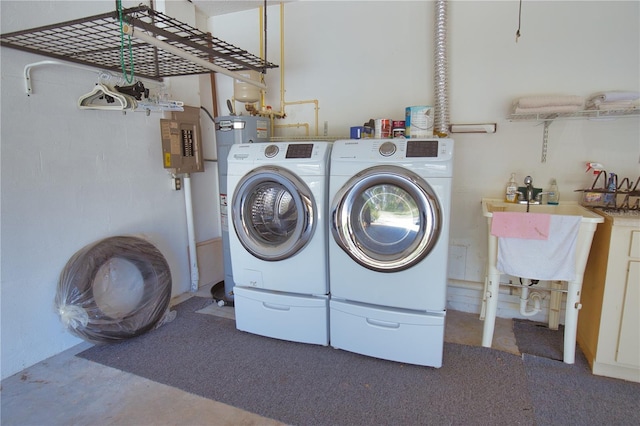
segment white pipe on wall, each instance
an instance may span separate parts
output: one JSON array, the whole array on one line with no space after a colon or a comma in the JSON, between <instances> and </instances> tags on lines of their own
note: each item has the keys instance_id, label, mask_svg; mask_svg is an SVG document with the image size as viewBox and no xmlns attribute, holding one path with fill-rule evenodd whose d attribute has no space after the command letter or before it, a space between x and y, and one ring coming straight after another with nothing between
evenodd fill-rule
<instances>
[{"instance_id":1,"label":"white pipe on wall","mask_svg":"<svg viewBox=\"0 0 640 426\"><path fill-rule=\"evenodd\" d=\"M199 271L197 258L195 233L194 226L193 208L190 175L185 173L184 180L185 202L187 226L189 250L191 277L191 291L194 292L198 291L199 285Z\"/></svg>"}]
</instances>

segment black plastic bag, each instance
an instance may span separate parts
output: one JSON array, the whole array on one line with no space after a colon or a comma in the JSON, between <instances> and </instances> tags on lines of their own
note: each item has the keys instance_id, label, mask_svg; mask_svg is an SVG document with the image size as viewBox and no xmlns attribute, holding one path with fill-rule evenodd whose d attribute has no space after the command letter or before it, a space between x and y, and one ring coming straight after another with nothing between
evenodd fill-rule
<instances>
[{"instance_id":1,"label":"black plastic bag","mask_svg":"<svg viewBox=\"0 0 640 426\"><path fill-rule=\"evenodd\" d=\"M169 266L161 252L152 244L141 238L129 236L115 236L98 241L83 248L72 256L62 271L58 284L55 305L62 322L72 333L85 340L96 343L114 342L140 335L172 319L168 309L170 300L172 283Z\"/></svg>"}]
</instances>

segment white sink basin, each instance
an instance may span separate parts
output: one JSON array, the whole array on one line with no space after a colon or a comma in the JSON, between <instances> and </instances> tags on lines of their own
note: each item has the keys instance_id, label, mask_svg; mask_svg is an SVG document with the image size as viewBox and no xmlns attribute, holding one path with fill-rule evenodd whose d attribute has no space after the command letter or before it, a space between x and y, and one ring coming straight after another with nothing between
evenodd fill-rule
<instances>
[{"instance_id":1,"label":"white sink basin","mask_svg":"<svg viewBox=\"0 0 640 426\"><path fill-rule=\"evenodd\" d=\"M562 202L558 205L532 204L529 207L529 213L543 213L561 215L582 216L582 222L601 223L605 220L599 215L591 211L575 202ZM526 212L527 204L520 204L508 203L501 200L493 199L482 199L483 216L489 218L493 217L493 212Z\"/></svg>"},{"instance_id":2,"label":"white sink basin","mask_svg":"<svg viewBox=\"0 0 640 426\"><path fill-rule=\"evenodd\" d=\"M569 215L582 217L576 243L575 266L576 276L575 280L567 282L564 341L564 363L574 364L575 360L575 350L578 312L580 308L580 295L584 272L590 249L593 236L598 223L605 222L603 217L581 206L575 202L562 202L558 205L529 205L529 213L545 213L557 215ZM497 199L482 199L483 216L487 218L488 228L488 253L487 274L483 296L484 323L482 345L486 347L491 347L498 301L499 285L501 272L496 268L498 247L498 237L491 235L491 223L494 212L521 212L526 215L527 205L507 203ZM559 316L556 316L555 322L559 321ZM550 324L552 313L550 309Z\"/></svg>"}]
</instances>

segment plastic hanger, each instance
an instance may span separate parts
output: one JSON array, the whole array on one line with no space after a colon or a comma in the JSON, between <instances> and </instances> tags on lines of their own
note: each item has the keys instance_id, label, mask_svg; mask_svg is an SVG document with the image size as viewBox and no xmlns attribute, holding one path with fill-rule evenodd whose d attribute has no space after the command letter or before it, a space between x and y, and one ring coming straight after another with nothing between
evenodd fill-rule
<instances>
[{"instance_id":1,"label":"plastic hanger","mask_svg":"<svg viewBox=\"0 0 640 426\"><path fill-rule=\"evenodd\" d=\"M125 94L116 91L101 83L97 83L91 92L81 96L78 100L78 108L83 109L121 110L131 109L135 109L136 106L135 99Z\"/></svg>"}]
</instances>

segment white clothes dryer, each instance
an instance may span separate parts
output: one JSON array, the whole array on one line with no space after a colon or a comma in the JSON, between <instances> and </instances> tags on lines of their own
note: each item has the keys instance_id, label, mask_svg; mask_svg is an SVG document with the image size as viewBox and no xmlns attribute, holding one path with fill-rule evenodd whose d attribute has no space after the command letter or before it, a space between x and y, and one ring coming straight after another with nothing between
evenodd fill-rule
<instances>
[{"instance_id":1,"label":"white clothes dryer","mask_svg":"<svg viewBox=\"0 0 640 426\"><path fill-rule=\"evenodd\" d=\"M285 340L328 345L328 230L326 216L328 208L328 170L331 142L314 141L310 142L288 142L232 145L228 158L228 191L230 198L232 230L229 234L231 260L235 283L234 296L236 327L240 330Z\"/></svg>"},{"instance_id":2,"label":"white clothes dryer","mask_svg":"<svg viewBox=\"0 0 640 426\"><path fill-rule=\"evenodd\" d=\"M329 217L331 235L329 239L330 290L330 342L334 347L388 360L438 367L442 365L446 303L447 269L451 188L453 171L453 139L409 139L390 139L342 140L334 143L331 157L329 197L331 203Z\"/></svg>"}]
</instances>

